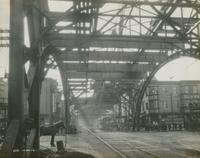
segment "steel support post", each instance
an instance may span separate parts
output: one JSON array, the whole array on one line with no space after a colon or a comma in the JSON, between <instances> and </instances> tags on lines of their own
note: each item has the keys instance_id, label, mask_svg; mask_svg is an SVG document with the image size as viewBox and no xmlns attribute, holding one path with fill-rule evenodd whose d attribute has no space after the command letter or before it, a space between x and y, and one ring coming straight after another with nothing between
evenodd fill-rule
<instances>
[{"instance_id":1,"label":"steel support post","mask_svg":"<svg viewBox=\"0 0 200 158\"><path fill-rule=\"evenodd\" d=\"M133 121L132 114L132 110L131 110L133 106L133 96L132 89L129 89L128 94L129 98L129 102L127 103L129 103L128 112L128 122L129 130L132 129L131 125L132 127L130 120L130 118L132 122Z\"/></svg>"},{"instance_id":2,"label":"steel support post","mask_svg":"<svg viewBox=\"0 0 200 158\"><path fill-rule=\"evenodd\" d=\"M40 132L39 126L40 128L40 118L39 120L40 112L40 99L41 83L41 79L39 71L40 71L38 67L38 72L35 73L37 73L34 79L30 94L29 95L29 116L34 119L34 126L36 130L36 133L34 143L34 148L35 150L39 150L40 140L40 134L39 130Z\"/></svg>"},{"instance_id":3,"label":"steel support post","mask_svg":"<svg viewBox=\"0 0 200 158\"><path fill-rule=\"evenodd\" d=\"M67 86L69 86L67 82L67 78L64 78L63 83L64 94L65 100L65 122L66 128L69 128L70 124L70 120L71 116L70 118L70 112L69 107L70 105L69 104L70 96L69 91L69 87Z\"/></svg>"},{"instance_id":4,"label":"steel support post","mask_svg":"<svg viewBox=\"0 0 200 158\"><path fill-rule=\"evenodd\" d=\"M24 90L24 64L23 55L24 43L23 22L23 11L24 13L23 6L23 0L11 0L10 3L10 43L9 72L9 81L8 102L8 114L9 122L11 122L11 120L19 120L20 124L21 125L22 125L24 113L23 108L24 110L24 94L23 96ZM22 145L22 137L24 137L20 134L23 132L19 132L17 139L17 148L21 149Z\"/></svg>"},{"instance_id":5,"label":"steel support post","mask_svg":"<svg viewBox=\"0 0 200 158\"><path fill-rule=\"evenodd\" d=\"M35 133L36 132L34 140L33 148L37 151L39 150L40 142L40 97L42 78L42 71L41 55L43 50L41 49L42 45L40 42L36 42L39 40L41 33L42 22L41 21L41 14L38 10L34 9L34 5L35 6L39 9L41 9L41 1L37 0L30 4L30 8L28 11L28 16L27 16L29 31L30 40L31 48L34 52L32 57L30 60L30 66L28 74L30 83L30 91L28 99L29 105L29 115L34 121L34 128L36 129Z\"/></svg>"}]
</instances>

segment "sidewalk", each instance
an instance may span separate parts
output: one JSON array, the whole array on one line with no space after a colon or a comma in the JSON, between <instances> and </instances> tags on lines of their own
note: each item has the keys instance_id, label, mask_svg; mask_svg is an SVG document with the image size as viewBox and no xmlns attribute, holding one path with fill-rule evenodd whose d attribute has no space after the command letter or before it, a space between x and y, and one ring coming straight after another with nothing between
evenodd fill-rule
<instances>
[{"instance_id":1,"label":"sidewalk","mask_svg":"<svg viewBox=\"0 0 200 158\"><path fill-rule=\"evenodd\" d=\"M88 154L90 154L96 157L97 158L102 158L98 152L93 149L91 145L90 145L81 138L81 132L80 134L61 136L56 136L55 139L55 143L56 145L56 141L60 141L62 140L64 144L67 151L75 151L82 152ZM55 151L58 149L55 147L51 147L50 145L50 141L51 137L49 136L42 136L40 139L40 143L42 147L46 148L50 148L51 150Z\"/></svg>"}]
</instances>

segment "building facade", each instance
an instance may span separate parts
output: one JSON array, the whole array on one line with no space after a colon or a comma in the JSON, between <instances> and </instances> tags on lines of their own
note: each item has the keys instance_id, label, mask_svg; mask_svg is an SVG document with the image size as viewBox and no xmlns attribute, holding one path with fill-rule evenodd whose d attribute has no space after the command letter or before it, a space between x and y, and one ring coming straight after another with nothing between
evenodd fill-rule
<instances>
[{"instance_id":1,"label":"building facade","mask_svg":"<svg viewBox=\"0 0 200 158\"><path fill-rule=\"evenodd\" d=\"M61 99L62 97L62 93L57 89L58 84L56 80L48 78L45 78L43 82L42 83L41 95L40 102L40 114L41 122L44 124L51 124L54 122L61 120L63 116L64 107L63 102Z\"/></svg>"},{"instance_id":2,"label":"building facade","mask_svg":"<svg viewBox=\"0 0 200 158\"><path fill-rule=\"evenodd\" d=\"M1 135L1 134L5 129L7 125L7 121L8 111L7 109L8 105L8 82L7 78L0 78L0 137Z\"/></svg>"},{"instance_id":3,"label":"building facade","mask_svg":"<svg viewBox=\"0 0 200 158\"><path fill-rule=\"evenodd\" d=\"M1 102L4 100L2 99L7 100L8 100L8 82L6 78L0 78L0 94Z\"/></svg>"},{"instance_id":4,"label":"building facade","mask_svg":"<svg viewBox=\"0 0 200 158\"><path fill-rule=\"evenodd\" d=\"M180 109L184 116L185 127L186 129L197 130L195 129L199 130L200 122L200 82L198 81L188 82L190 81L185 81L180 83L181 95L180 94L181 104L181 109Z\"/></svg>"},{"instance_id":5,"label":"building facade","mask_svg":"<svg viewBox=\"0 0 200 158\"><path fill-rule=\"evenodd\" d=\"M0 118L4 118L7 117L7 110L4 110L7 108L8 100L8 82L6 78L0 78Z\"/></svg>"},{"instance_id":6,"label":"building facade","mask_svg":"<svg viewBox=\"0 0 200 158\"><path fill-rule=\"evenodd\" d=\"M159 81L153 80L148 87L146 92L143 98L143 101L141 107L140 124L141 129L151 131L153 130L160 131L189 130L200 130L200 81ZM132 100L128 94L124 94L121 98L121 104L114 104L112 109L112 113L109 117L105 118L102 122L107 126L104 127L110 127L104 129L115 130L134 130L134 113L135 109L134 107L134 103L131 103Z\"/></svg>"},{"instance_id":7,"label":"building facade","mask_svg":"<svg viewBox=\"0 0 200 158\"><path fill-rule=\"evenodd\" d=\"M153 81L149 86L146 93L148 97L148 103L144 105L147 110L146 115L141 119L144 127L148 130L182 130L185 128L188 130L197 130L200 123L200 81L183 81L163 82Z\"/></svg>"},{"instance_id":8,"label":"building facade","mask_svg":"<svg viewBox=\"0 0 200 158\"><path fill-rule=\"evenodd\" d=\"M64 119L64 114L65 109L64 108L64 103L62 99L61 101L62 96L62 92L59 91L57 87L58 85L57 81L49 78L46 78L42 83L41 93L40 104L40 114L41 122L44 123L50 124L57 121ZM6 122L8 114L8 80L5 78L0 78L0 130L1 128L2 127L6 127ZM24 109L25 113L28 113L28 103L26 103Z\"/></svg>"}]
</instances>

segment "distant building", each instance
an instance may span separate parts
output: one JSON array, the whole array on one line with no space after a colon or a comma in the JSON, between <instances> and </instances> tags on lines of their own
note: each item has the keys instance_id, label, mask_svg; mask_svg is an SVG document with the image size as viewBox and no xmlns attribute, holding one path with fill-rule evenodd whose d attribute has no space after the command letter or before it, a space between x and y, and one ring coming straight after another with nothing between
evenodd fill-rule
<instances>
[{"instance_id":1,"label":"distant building","mask_svg":"<svg viewBox=\"0 0 200 158\"><path fill-rule=\"evenodd\" d=\"M7 117L8 111L7 113L8 101L8 80L5 78L0 78L0 130L4 129L7 125Z\"/></svg>"},{"instance_id":2,"label":"distant building","mask_svg":"<svg viewBox=\"0 0 200 158\"><path fill-rule=\"evenodd\" d=\"M200 81L157 81L153 80L148 87L144 95L141 107L140 124L143 129L148 130L164 130L168 131L173 130L200 130ZM121 99L121 104L113 104L113 115L109 117L113 117L112 124L114 129L116 124L118 130L123 130L127 129L130 130L132 125L134 127L133 117L135 109L136 108L129 103L129 97L125 94ZM111 124L108 125L111 127Z\"/></svg>"},{"instance_id":3,"label":"distant building","mask_svg":"<svg viewBox=\"0 0 200 158\"><path fill-rule=\"evenodd\" d=\"M181 90L180 99L181 106L180 108L182 114L183 112L185 127L187 129L200 129L200 81L191 81L193 82L188 81L184 81L180 83L180 92Z\"/></svg>"},{"instance_id":4,"label":"distant building","mask_svg":"<svg viewBox=\"0 0 200 158\"><path fill-rule=\"evenodd\" d=\"M60 120L64 118L64 102L61 100L62 94L58 89L57 87L58 85L57 81L49 78L46 78L42 83L41 95L40 102L40 117L42 122L45 123L52 123L56 121ZM8 80L5 78L0 78L0 119L3 118L7 118L7 114L8 98ZM28 103L27 103L24 108L25 115L26 114L28 114ZM0 121L0 125L1 127L1 123Z\"/></svg>"},{"instance_id":5,"label":"distant building","mask_svg":"<svg viewBox=\"0 0 200 158\"><path fill-rule=\"evenodd\" d=\"M58 84L56 80L48 78L46 78L42 83L41 95L40 106L40 117L42 122L45 123L50 123L50 124L57 121L62 119L63 111L64 111L63 106L63 101L61 100L62 94L57 88Z\"/></svg>"},{"instance_id":6,"label":"distant building","mask_svg":"<svg viewBox=\"0 0 200 158\"><path fill-rule=\"evenodd\" d=\"M7 104L8 96L8 82L6 78L0 78L0 102L6 102Z\"/></svg>"},{"instance_id":7,"label":"distant building","mask_svg":"<svg viewBox=\"0 0 200 158\"><path fill-rule=\"evenodd\" d=\"M143 108L147 109L146 116L145 114L141 120L144 127L148 129L156 129L177 130L185 128L188 129L197 129L200 124L200 81L181 81L165 82L153 81L149 86L146 93L148 97L148 103L145 104Z\"/></svg>"}]
</instances>

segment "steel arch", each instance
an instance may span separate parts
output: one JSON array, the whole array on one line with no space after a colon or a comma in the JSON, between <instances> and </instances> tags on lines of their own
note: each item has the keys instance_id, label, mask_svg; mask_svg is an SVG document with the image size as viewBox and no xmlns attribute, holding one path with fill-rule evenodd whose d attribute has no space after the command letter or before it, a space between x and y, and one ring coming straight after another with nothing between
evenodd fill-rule
<instances>
[{"instance_id":1,"label":"steel arch","mask_svg":"<svg viewBox=\"0 0 200 158\"><path fill-rule=\"evenodd\" d=\"M182 52L178 51L175 53L169 56L168 57L166 60L161 63L158 64L155 68L144 81L142 85L139 88L139 92L137 97L136 98L136 109L135 120L134 118L135 122L135 125L138 130L140 125L139 121L140 119L141 106L142 102L145 92L151 81L154 76L160 69L171 61L172 61L181 57L191 57L196 59L200 59L200 50L193 50L192 52L188 51L186 51Z\"/></svg>"}]
</instances>

